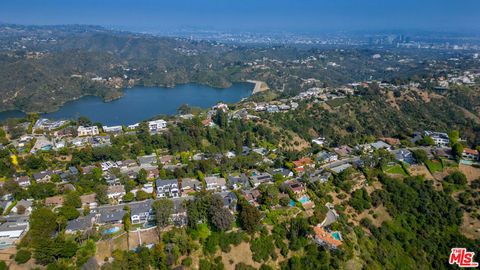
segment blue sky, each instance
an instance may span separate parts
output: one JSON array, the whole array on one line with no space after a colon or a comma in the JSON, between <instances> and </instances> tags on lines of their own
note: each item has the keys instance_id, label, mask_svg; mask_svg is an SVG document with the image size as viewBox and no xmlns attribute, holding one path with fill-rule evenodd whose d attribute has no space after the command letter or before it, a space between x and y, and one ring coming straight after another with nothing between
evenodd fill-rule
<instances>
[{"instance_id":1,"label":"blue sky","mask_svg":"<svg viewBox=\"0 0 480 270\"><path fill-rule=\"evenodd\" d=\"M419 30L471 31L480 32L480 0L327 0L177 0L171 1L153 0L0 0L0 22L27 24L89 24L115 26L140 29L170 29L190 26L228 30L294 30L317 31L344 30L373 30L396 29Z\"/></svg>"}]
</instances>

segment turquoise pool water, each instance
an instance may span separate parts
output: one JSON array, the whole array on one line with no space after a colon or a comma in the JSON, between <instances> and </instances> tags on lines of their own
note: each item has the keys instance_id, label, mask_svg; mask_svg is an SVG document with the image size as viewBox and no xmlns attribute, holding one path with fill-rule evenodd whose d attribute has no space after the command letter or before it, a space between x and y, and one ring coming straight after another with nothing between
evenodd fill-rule
<instances>
[{"instance_id":1,"label":"turquoise pool water","mask_svg":"<svg viewBox=\"0 0 480 270\"><path fill-rule=\"evenodd\" d=\"M332 232L331 234L333 238L335 238L337 240L341 241L341 236L340 232Z\"/></svg>"},{"instance_id":2,"label":"turquoise pool water","mask_svg":"<svg viewBox=\"0 0 480 270\"><path fill-rule=\"evenodd\" d=\"M298 200L299 202L303 204L304 204L310 201L308 196L303 196L299 199ZM290 200L290 206L293 206L291 207L295 206L295 202L294 200Z\"/></svg>"},{"instance_id":3,"label":"turquoise pool water","mask_svg":"<svg viewBox=\"0 0 480 270\"><path fill-rule=\"evenodd\" d=\"M52 146L50 145L48 145L43 147L42 146L41 150L47 151L52 149Z\"/></svg>"},{"instance_id":4,"label":"turquoise pool water","mask_svg":"<svg viewBox=\"0 0 480 270\"><path fill-rule=\"evenodd\" d=\"M308 197L306 196L302 196L299 200L302 204L306 203L310 201Z\"/></svg>"},{"instance_id":5,"label":"turquoise pool water","mask_svg":"<svg viewBox=\"0 0 480 270\"><path fill-rule=\"evenodd\" d=\"M4 249L9 248L13 245L12 244L3 242L1 242L0 245L0 249Z\"/></svg>"},{"instance_id":6,"label":"turquoise pool water","mask_svg":"<svg viewBox=\"0 0 480 270\"><path fill-rule=\"evenodd\" d=\"M103 234L106 235L115 233L121 230L120 229L119 227L113 227L108 229L107 229L103 231Z\"/></svg>"}]
</instances>

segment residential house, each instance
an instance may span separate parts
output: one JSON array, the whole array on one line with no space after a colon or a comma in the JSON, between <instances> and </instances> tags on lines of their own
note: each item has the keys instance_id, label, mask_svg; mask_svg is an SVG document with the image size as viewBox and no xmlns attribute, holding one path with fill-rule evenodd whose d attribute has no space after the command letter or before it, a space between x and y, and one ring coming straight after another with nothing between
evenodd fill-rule
<instances>
[{"instance_id":1,"label":"residential house","mask_svg":"<svg viewBox=\"0 0 480 270\"><path fill-rule=\"evenodd\" d=\"M249 182L249 181L248 177L244 174L243 173L238 176L231 175L227 177L228 181L228 187L235 190L240 188L241 187L245 187Z\"/></svg>"},{"instance_id":2,"label":"residential house","mask_svg":"<svg viewBox=\"0 0 480 270\"><path fill-rule=\"evenodd\" d=\"M315 144L320 145L318 146L323 146L325 143L325 139L326 141L325 137L319 137L317 138L312 140L312 143Z\"/></svg>"},{"instance_id":3,"label":"residential house","mask_svg":"<svg viewBox=\"0 0 480 270\"><path fill-rule=\"evenodd\" d=\"M97 213L96 214L96 222L100 224L111 224L122 223L124 215L128 212L122 208L125 206L121 205L117 205L119 206L112 206L94 209L96 210L91 212Z\"/></svg>"},{"instance_id":4,"label":"residential house","mask_svg":"<svg viewBox=\"0 0 480 270\"><path fill-rule=\"evenodd\" d=\"M103 172L102 177L103 175L103 177L107 183L107 185L111 186L120 185L120 179L117 177L112 173L108 171L107 172Z\"/></svg>"},{"instance_id":5,"label":"residential house","mask_svg":"<svg viewBox=\"0 0 480 270\"><path fill-rule=\"evenodd\" d=\"M62 206L64 202L64 197L62 195L58 195L58 196L49 197L45 199L45 205L47 206L51 206L55 207Z\"/></svg>"},{"instance_id":6,"label":"residential house","mask_svg":"<svg viewBox=\"0 0 480 270\"><path fill-rule=\"evenodd\" d=\"M114 186L108 186L107 191L107 197L110 199L120 199L125 195L126 195L125 189L123 185L118 185Z\"/></svg>"},{"instance_id":7,"label":"residential house","mask_svg":"<svg viewBox=\"0 0 480 270\"><path fill-rule=\"evenodd\" d=\"M225 157L227 157L229 159L234 158L236 156L235 152L231 151L227 151L229 152L225 153Z\"/></svg>"},{"instance_id":8,"label":"residential house","mask_svg":"<svg viewBox=\"0 0 480 270\"><path fill-rule=\"evenodd\" d=\"M280 174L285 178L292 177L294 176L294 175L292 171L288 169L284 168L275 168L277 169L273 169L271 173L273 174L271 175Z\"/></svg>"},{"instance_id":9,"label":"residential house","mask_svg":"<svg viewBox=\"0 0 480 270\"><path fill-rule=\"evenodd\" d=\"M159 177L159 171L157 167L147 167L143 169L146 171L147 175L147 179L155 179Z\"/></svg>"},{"instance_id":10,"label":"residential house","mask_svg":"<svg viewBox=\"0 0 480 270\"><path fill-rule=\"evenodd\" d=\"M130 210L130 216L132 224L144 223L150 220L152 220L153 214L152 208L153 200L146 200L141 202L129 204Z\"/></svg>"},{"instance_id":11,"label":"residential house","mask_svg":"<svg viewBox=\"0 0 480 270\"><path fill-rule=\"evenodd\" d=\"M295 195L300 195L304 193L305 191L305 185L301 182L294 180L289 180L291 181L287 181L284 183L283 184L292 190Z\"/></svg>"},{"instance_id":12,"label":"residential house","mask_svg":"<svg viewBox=\"0 0 480 270\"><path fill-rule=\"evenodd\" d=\"M225 192L220 195L223 197L224 204L224 208L225 207L231 210L231 211L235 211L237 206L238 199L237 195L233 192Z\"/></svg>"},{"instance_id":13,"label":"residential house","mask_svg":"<svg viewBox=\"0 0 480 270\"><path fill-rule=\"evenodd\" d=\"M180 192L179 188L178 181L177 179L173 179L167 180L158 179L155 181L156 185L156 197L159 198L170 197L175 198L180 196Z\"/></svg>"},{"instance_id":14,"label":"residential house","mask_svg":"<svg viewBox=\"0 0 480 270\"><path fill-rule=\"evenodd\" d=\"M85 166L81 168L81 171L83 175L85 175L91 173L93 170L94 168L95 170L96 166L90 165L86 166Z\"/></svg>"},{"instance_id":15,"label":"residential house","mask_svg":"<svg viewBox=\"0 0 480 270\"><path fill-rule=\"evenodd\" d=\"M138 157L138 160L141 167L145 167L154 166L156 167L157 161L157 156L154 154L150 154L152 155L147 155Z\"/></svg>"},{"instance_id":16,"label":"residential house","mask_svg":"<svg viewBox=\"0 0 480 270\"><path fill-rule=\"evenodd\" d=\"M276 113L280 112L280 110L278 106L276 105L268 105L266 109L267 112L270 113Z\"/></svg>"},{"instance_id":17,"label":"residential house","mask_svg":"<svg viewBox=\"0 0 480 270\"><path fill-rule=\"evenodd\" d=\"M330 168L330 170L338 174L339 173L340 173L349 168L353 166L352 165L348 163L347 163L333 167Z\"/></svg>"},{"instance_id":18,"label":"residential house","mask_svg":"<svg viewBox=\"0 0 480 270\"><path fill-rule=\"evenodd\" d=\"M262 147L260 148L256 148L252 149L252 151L262 156L266 155L268 151L264 148Z\"/></svg>"},{"instance_id":19,"label":"residential house","mask_svg":"<svg viewBox=\"0 0 480 270\"><path fill-rule=\"evenodd\" d=\"M171 216L171 220L174 225L178 227L184 226L186 225L188 220L187 213L185 206L185 199L183 198L175 198L177 199L173 199L174 206L172 215Z\"/></svg>"},{"instance_id":20,"label":"residential house","mask_svg":"<svg viewBox=\"0 0 480 270\"><path fill-rule=\"evenodd\" d=\"M332 174L330 172L322 170L318 170L316 171L311 175L308 178L311 183L319 182L322 183L322 184L327 182Z\"/></svg>"},{"instance_id":21,"label":"residential house","mask_svg":"<svg viewBox=\"0 0 480 270\"><path fill-rule=\"evenodd\" d=\"M214 127L215 125L215 124L212 120L211 118L207 118L201 121L201 122L203 126L208 127Z\"/></svg>"},{"instance_id":22,"label":"residential house","mask_svg":"<svg viewBox=\"0 0 480 270\"><path fill-rule=\"evenodd\" d=\"M374 149L373 148L371 144L367 144L368 143L364 144L361 144L354 147L356 148L354 148L357 152L366 153L372 153Z\"/></svg>"},{"instance_id":23,"label":"residential house","mask_svg":"<svg viewBox=\"0 0 480 270\"><path fill-rule=\"evenodd\" d=\"M205 189L208 190L223 191L227 190L226 185L226 180L223 178L218 177L214 176L209 176L211 177L205 177L205 181L206 185Z\"/></svg>"},{"instance_id":24,"label":"residential house","mask_svg":"<svg viewBox=\"0 0 480 270\"><path fill-rule=\"evenodd\" d=\"M72 234L78 231L82 232L92 228L94 223L95 223L95 214L93 213L88 214L90 215L80 217L76 219L68 221L65 229L65 233L70 234Z\"/></svg>"},{"instance_id":25,"label":"residential house","mask_svg":"<svg viewBox=\"0 0 480 270\"><path fill-rule=\"evenodd\" d=\"M462 158L468 160L478 161L479 159L479 152L476 150L468 148L464 148L462 154Z\"/></svg>"},{"instance_id":26,"label":"residential house","mask_svg":"<svg viewBox=\"0 0 480 270\"><path fill-rule=\"evenodd\" d=\"M37 183L42 183L49 182L53 174L54 174L53 171L49 170L48 170L32 174L34 179Z\"/></svg>"},{"instance_id":27,"label":"residential house","mask_svg":"<svg viewBox=\"0 0 480 270\"><path fill-rule=\"evenodd\" d=\"M14 244L28 231L29 227L28 223L23 222L21 223L14 221L8 221L0 225L0 244L3 246L9 246Z\"/></svg>"},{"instance_id":28,"label":"residential house","mask_svg":"<svg viewBox=\"0 0 480 270\"><path fill-rule=\"evenodd\" d=\"M106 171L112 168L118 168L118 166L116 162L112 161L105 161L100 164L102 171Z\"/></svg>"},{"instance_id":29,"label":"residential house","mask_svg":"<svg viewBox=\"0 0 480 270\"><path fill-rule=\"evenodd\" d=\"M29 215L31 213L32 209L32 201L27 200L23 199L19 201L18 201L16 205L11 209L11 211L17 214L22 214L20 213L19 212L19 208L23 208L24 212L23 214Z\"/></svg>"},{"instance_id":30,"label":"residential house","mask_svg":"<svg viewBox=\"0 0 480 270\"><path fill-rule=\"evenodd\" d=\"M82 202L82 207L87 207L87 205L90 209L93 208L97 207L96 194L94 193L90 194L88 194L80 196L81 204Z\"/></svg>"},{"instance_id":31,"label":"residential house","mask_svg":"<svg viewBox=\"0 0 480 270\"><path fill-rule=\"evenodd\" d=\"M149 194L152 194L154 190L153 185L152 183L146 183L146 185L145 183L141 189L143 191Z\"/></svg>"},{"instance_id":32,"label":"residential house","mask_svg":"<svg viewBox=\"0 0 480 270\"><path fill-rule=\"evenodd\" d=\"M138 123L134 123L136 124L128 125L127 128L129 130L134 130L138 128L140 124Z\"/></svg>"},{"instance_id":33,"label":"residential house","mask_svg":"<svg viewBox=\"0 0 480 270\"><path fill-rule=\"evenodd\" d=\"M30 180L31 179L27 176L20 176L22 177L17 177L15 180L18 184L20 187L25 188L31 185Z\"/></svg>"},{"instance_id":34,"label":"residential house","mask_svg":"<svg viewBox=\"0 0 480 270\"><path fill-rule=\"evenodd\" d=\"M396 146L400 145L400 140L396 138L384 137L383 138L379 138L383 141L391 146Z\"/></svg>"},{"instance_id":35,"label":"residential house","mask_svg":"<svg viewBox=\"0 0 480 270\"><path fill-rule=\"evenodd\" d=\"M310 157L305 157L298 160L294 161L293 162L295 168L294 168L297 173L301 173L304 172L305 169L313 166L313 162Z\"/></svg>"},{"instance_id":36,"label":"residential house","mask_svg":"<svg viewBox=\"0 0 480 270\"><path fill-rule=\"evenodd\" d=\"M73 166L70 166L69 168L69 172L73 175L77 175L79 172L77 168Z\"/></svg>"},{"instance_id":37,"label":"residential house","mask_svg":"<svg viewBox=\"0 0 480 270\"><path fill-rule=\"evenodd\" d=\"M187 195L187 194L199 191L201 191L203 187L202 183L199 180L191 178L186 178L179 180L180 185L180 189L182 193L183 194Z\"/></svg>"},{"instance_id":38,"label":"residential house","mask_svg":"<svg viewBox=\"0 0 480 270\"><path fill-rule=\"evenodd\" d=\"M338 160L338 155L335 153L324 151L322 151L318 153L317 157L317 161L318 161L321 163L328 163L333 162Z\"/></svg>"},{"instance_id":39,"label":"residential house","mask_svg":"<svg viewBox=\"0 0 480 270\"><path fill-rule=\"evenodd\" d=\"M258 187L260 184L265 183L269 183L273 182L273 178L271 174L264 172L266 173L262 173L254 172L250 178L250 182L253 187Z\"/></svg>"},{"instance_id":40,"label":"residential house","mask_svg":"<svg viewBox=\"0 0 480 270\"><path fill-rule=\"evenodd\" d=\"M313 240L318 244L332 249L336 249L342 245L342 241L337 239L330 233L325 230L321 227L319 226L315 226L314 229L314 233ZM337 237L341 234L338 232L335 233Z\"/></svg>"},{"instance_id":41,"label":"residential house","mask_svg":"<svg viewBox=\"0 0 480 270\"><path fill-rule=\"evenodd\" d=\"M415 159L413 156L412 152L407 149L400 149L398 150L394 150L392 153L394 154L395 158L397 161L406 163L411 164L415 163Z\"/></svg>"},{"instance_id":42,"label":"residential house","mask_svg":"<svg viewBox=\"0 0 480 270\"><path fill-rule=\"evenodd\" d=\"M104 126L102 127L104 132L109 133L121 133L123 130L122 126L118 125L119 126Z\"/></svg>"},{"instance_id":43,"label":"residential house","mask_svg":"<svg viewBox=\"0 0 480 270\"><path fill-rule=\"evenodd\" d=\"M424 132L424 136L427 136L431 138L437 146L442 147L448 147L450 142L448 135L448 134L440 132L426 131Z\"/></svg>"},{"instance_id":44,"label":"residential house","mask_svg":"<svg viewBox=\"0 0 480 270\"><path fill-rule=\"evenodd\" d=\"M341 147L334 148L334 152L338 154L339 157L344 157L350 155L352 153L353 149L348 146L344 145L345 146L339 146Z\"/></svg>"},{"instance_id":45,"label":"residential house","mask_svg":"<svg viewBox=\"0 0 480 270\"><path fill-rule=\"evenodd\" d=\"M80 126L77 128L77 132L78 136L94 136L99 134L99 130L97 126L83 127L85 126Z\"/></svg>"},{"instance_id":46,"label":"residential house","mask_svg":"<svg viewBox=\"0 0 480 270\"><path fill-rule=\"evenodd\" d=\"M174 158L174 156L170 155L164 155L159 158L160 163L164 165L169 164L171 164L173 162Z\"/></svg>"},{"instance_id":47,"label":"residential house","mask_svg":"<svg viewBox=\"0 0 480 270\"><path fill-rule=\"evenodd\" d=\"M128 160L121 161L119 166L121 170L125 170L129 168L137 166L137 162L136 161L131 159L126 159Z\"/></svg>"},{"instance_id":48,"label":"residential house","mask_svg":"<svg viewBox=\"0 0 480 270\"><path fill-rule=\"evenodd\" d=\"M242 191L242 195L244 196L247 201L248 202L252 205L258 205L257 201L261 196L261 194L259 190L258 189L255 189L251 190L244 190Z\"/></svg>"},{"instance_id":49,"label":"residential house","mask_svg":"<svg viewBox=\"0 0 480 270\"><path fill-rule=\"evenodd\" d=\"M160 120L150 121L148 123L149 131L153 133L154 133L166 128L167 126L167 122L165 120L159 119Z\"/></svg>"},{"instance_id":50,"label":"residential house","mask_svg":"<svg viewBox=\"0 0 480 270\"><path fill-rule=\"evenodd\" d=\"M97 136L93 137L89 137L88 139L88 143L93 147L102 147L109 146L111 145L111 141L109 136Z\"/></svg>"},{"instance_id":51,"label":"residential house","mask_svg":"<svg viewBox=\"0 0 480 270\"><path fill-rule=\"evenodd\" d=\"M378 141L370 144L371 145L373 149L378 150L382 149L391 150L391 146L388 144L382 141Z\"/></svg>"},{"instance_id":52,"label":"residential house","mask_svg":"<svg viewBox=\"0 0 480 270\"><path fill-rule=\"evenodd\" d=\"M76 147L81 147L85 146L88 141L86 138L75 138L71 140L72 145Z\"/></svg>"}]
</instances>

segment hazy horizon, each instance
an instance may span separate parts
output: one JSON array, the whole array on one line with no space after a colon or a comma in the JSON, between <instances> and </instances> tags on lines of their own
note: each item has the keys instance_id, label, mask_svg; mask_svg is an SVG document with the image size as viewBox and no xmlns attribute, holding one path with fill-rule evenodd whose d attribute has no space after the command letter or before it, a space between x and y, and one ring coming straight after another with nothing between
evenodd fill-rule
<instances>
[{"instance_id":1,"label":"hazy horizon","mask_svg":"<svg viewBox=\"0 0 480 270\"><path fill-rule=\"evenodd\" d=\"M280 0L276 1L268 0L261 1L249 0L238 2L211 0L202 1L188 0L181 0L173 2L145 0L132 1L120 0L105 0L101 1L87 0L74 0L70 1L50 0L41 1L33 0L20 0L14 2L0 3L0 22L5 23L33 25L84 24L112 27L134 31L160 31L177 30L185 28L212 29L222 31L278 31L297 32L358 31L406 30L452 32L462 33L469 32L480 33L480 1L472 0L453 1L441 0L414 0L398 1L372 0L368 1L344 0L335 1L311 0L302 1Z\"/></svg>"}]
</instances>

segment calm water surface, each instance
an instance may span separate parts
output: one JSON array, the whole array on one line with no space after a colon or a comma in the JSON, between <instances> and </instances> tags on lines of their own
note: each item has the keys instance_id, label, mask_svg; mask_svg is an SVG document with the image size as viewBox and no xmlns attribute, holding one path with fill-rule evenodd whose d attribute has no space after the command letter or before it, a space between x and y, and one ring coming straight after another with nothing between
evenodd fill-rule
<instances>
[{"instance_id":1,"label":"calm water surface","mask_svg":"<svg viewBox=\"0 0 480 270\"><path fill-rule=\"evenodd\" d=\"M124 97L111 102L103 102L101 98L92 96L84 97L78 100L67 103L55 112L43 114L42 117L53 119L75 119L81 116L85 116L95 122L99 122L105 125L133 124L150 118L160 114L167 114L171 115L176 113L179 106L183 104L205 108L207 108L219 102L236 102L250 95L254 86L249 83L237 83L226 89L218 89L196 84L187 84L179 85L173 88L151 87L136 87L124 90ZM0 120L15 117L22 117L24 114L18 111L7 111L5 112L0 112Z\"/></svg>"}]
</instances>

